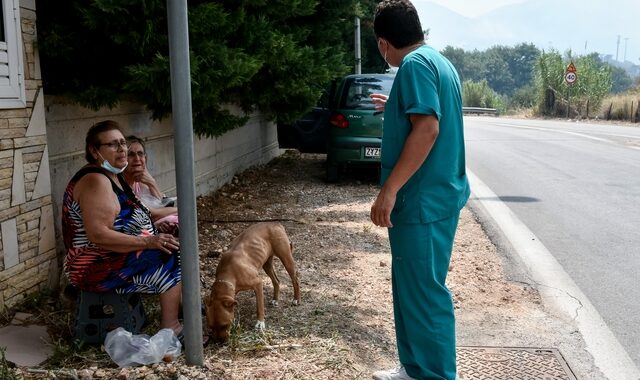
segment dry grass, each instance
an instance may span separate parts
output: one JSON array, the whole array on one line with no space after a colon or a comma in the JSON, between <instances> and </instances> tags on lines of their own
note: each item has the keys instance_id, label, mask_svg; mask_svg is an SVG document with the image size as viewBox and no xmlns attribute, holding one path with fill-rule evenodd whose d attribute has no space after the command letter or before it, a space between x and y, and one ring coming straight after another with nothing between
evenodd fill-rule
<instances>
[{"instance_id":1,"label":"dry grass","mask_svg":"<svg viewBox=\"0 0 640 380\"><path fill-rule=\"evenodd\" d=\"M40 308L48 302L35 303L28 309L37 314L36 319L47 324L55 342L56 354L45 367L58 373L34 373L24 369L15 370L20 377L37 379L52 378L71 378L69 372L78 378L113 379L367 379L373 370L397 364L390 287L390 257L386 230L375 226L369 220L369 208L377 192L377 170L355 172L337 185L324 184L324 157L288 152L265 166L248 170L211 195L198 198L200 273L203 297L208 294L219 257L234 237L256 220L287 219L283 223L295 247L294 254L301 281L302 304L293 307L290 279L276 259L276 270L281 281L281 300L278 306L266 305L266 330L262 333L255 330L255 296L250 292L240 292L237 297L239 303L231 338L227 345L208 345L204 351L205 364L202 368L185 366L183 356L173 363L119 370L99 347L77 348L70 344L71 309L53 297L46 309ZM460 221L449 282L454 294L456 308L464 312L463 321L488 320L487 309L503 314L506 307L517 312L519 302L530 302L534 299L532 290L505 282L495 249L471 214L465 209ZM154 298L145 298L145 308L153 323L144 331L152 335L157 328L157 305ZM272 286L265 274L265 299L271 296Z\"/></svg>"},{"instance_id":2,"label":"dry grass","mask_svg":"<svg viewBox=\"0 0 640 380\"><path fill-rule=\"evenodd\" d=\"M626 93L608 97L603 102L598 116L606 120L616 120L636 122L640 122L640 88Z\"/></svg>"}]
</instances>

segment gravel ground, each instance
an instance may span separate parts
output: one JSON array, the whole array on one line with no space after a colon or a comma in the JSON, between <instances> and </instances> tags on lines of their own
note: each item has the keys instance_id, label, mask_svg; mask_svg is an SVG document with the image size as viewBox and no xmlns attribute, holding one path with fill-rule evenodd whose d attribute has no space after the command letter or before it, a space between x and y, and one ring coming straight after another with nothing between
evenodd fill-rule
<instances>
[{"instance_id":1,"label":"gravel ground","mask_svg":"<svg viewBox=\"0 0 640 380\"><path fill-rule=\"evenodd\" d=\"M219 257L234 237L250 224L264 220L279 220L285 227L294 245L294 254L301 282L302 304L293 307L291 282L282 265L276 260L276 270L281 281L281 300L278 306L266 305L266 330L262 333L255 331L255 298L251 291L238 294L237 318L230 341L224 345L211 344L204 348L204 367L186 366L183 357L172 363L164 363L146 367L118 369L100 349L74 354L47 374L34 374L23 368L13 371L19 376L27 378L51 378L122 379L368 379L372 371L397 365L390 288L390 255L386 230L373 225L368 218L370 206L377 193L376 170L349 173L337 184L324 184L324 155L302 155L294 151L288 151L265 166L250 169L234 177L231 182L211 195L198 198L198 209L202 296L208 295ZM542 309L537 291L525 282L507 281L501 257L471 212L465 208L462 213L456 238L448 283L454 297L458 323L459 345L516 345L546 329L566 328L564 324L547 324L547 315ZM272 288L268 277L264 274L266 298L270 298ZM146 309L153 316L152 306Z\"/></svg>"}]
</instances>

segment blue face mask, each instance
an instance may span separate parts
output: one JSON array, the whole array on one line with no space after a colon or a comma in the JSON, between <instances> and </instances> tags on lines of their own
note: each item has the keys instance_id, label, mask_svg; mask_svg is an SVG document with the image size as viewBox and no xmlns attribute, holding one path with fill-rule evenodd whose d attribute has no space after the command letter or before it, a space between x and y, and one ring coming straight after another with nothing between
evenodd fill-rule
<instances>
[{"instance_id":1,"label":"blue face mask","mask_svg":"<svg viewBox=\"0 0 640 380\"><path fill-rule=\"evenodd\" d=\"M101 167L111 173L116 174L116 175L121 173L125 170L128 165L128 163L122 168L117 168L111 165L107 160L102 157L100 153L98 153L103 160L102 164L101 162Z\"/></svg>"}]
</instances>

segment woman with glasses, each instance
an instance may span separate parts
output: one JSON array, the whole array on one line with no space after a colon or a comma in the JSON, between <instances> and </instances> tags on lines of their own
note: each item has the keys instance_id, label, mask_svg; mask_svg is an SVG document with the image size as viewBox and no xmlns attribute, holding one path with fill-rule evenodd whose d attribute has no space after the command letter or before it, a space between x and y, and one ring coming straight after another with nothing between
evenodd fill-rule
<instances>
[{"instance_id":1,"label":"woman with glasses","mask_svg":"<svg viewBox=\"0 0 640 380\"><path fill-rule=\"evenodd\" d=\"M181 271L179 261L179 242L173 235L158 232L153 223L151 213L135 196L121 174L127 166L128 147L124 136L116 122L108 120L96 124L88 131L85 142L85 157L88 163L76 173L69 183L64 193L62 219L64 242L67 251L64 264L65 273L73 285L82 290L92 292L141 293L160 294L161 328L171 328L180 337L182 329L178 316L181 297Z\"/></svg>"},{"instance_id":2,"label":"woman with glasses","mask_svg":"<svg viewBox=\"0 0 640 380\"><path fill-rule=\"evenodd\" d=\"M176 206L167 207L166 199L172 202L176 199L164 197L155 180L148 171L146 165L146 158L147 158L144 141L136 136L127 136L128 148L128 164L123 173L124 178L133 191L136 196L150 209L152 217L157 228L162 232L171 233L177 236L178 226L178 215Z\"/></svg>"}]
</instances>

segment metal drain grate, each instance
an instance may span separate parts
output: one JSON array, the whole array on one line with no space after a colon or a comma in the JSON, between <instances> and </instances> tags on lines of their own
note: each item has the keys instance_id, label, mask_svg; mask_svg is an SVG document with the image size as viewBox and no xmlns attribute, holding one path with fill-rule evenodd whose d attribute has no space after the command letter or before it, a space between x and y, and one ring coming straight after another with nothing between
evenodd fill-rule
<instances>
[{"instance_id":1,"label":"metal drain grate","mask_svg":"<svg viewBox=\"0 0 640 380\"><path fill-rule=\"evenodd\" d=\"M460 380L564 380L578 380L575 376L559 351L553 348L530 348L508 347L457 347L458 376Z\"/></svg>"}]
</instances>

